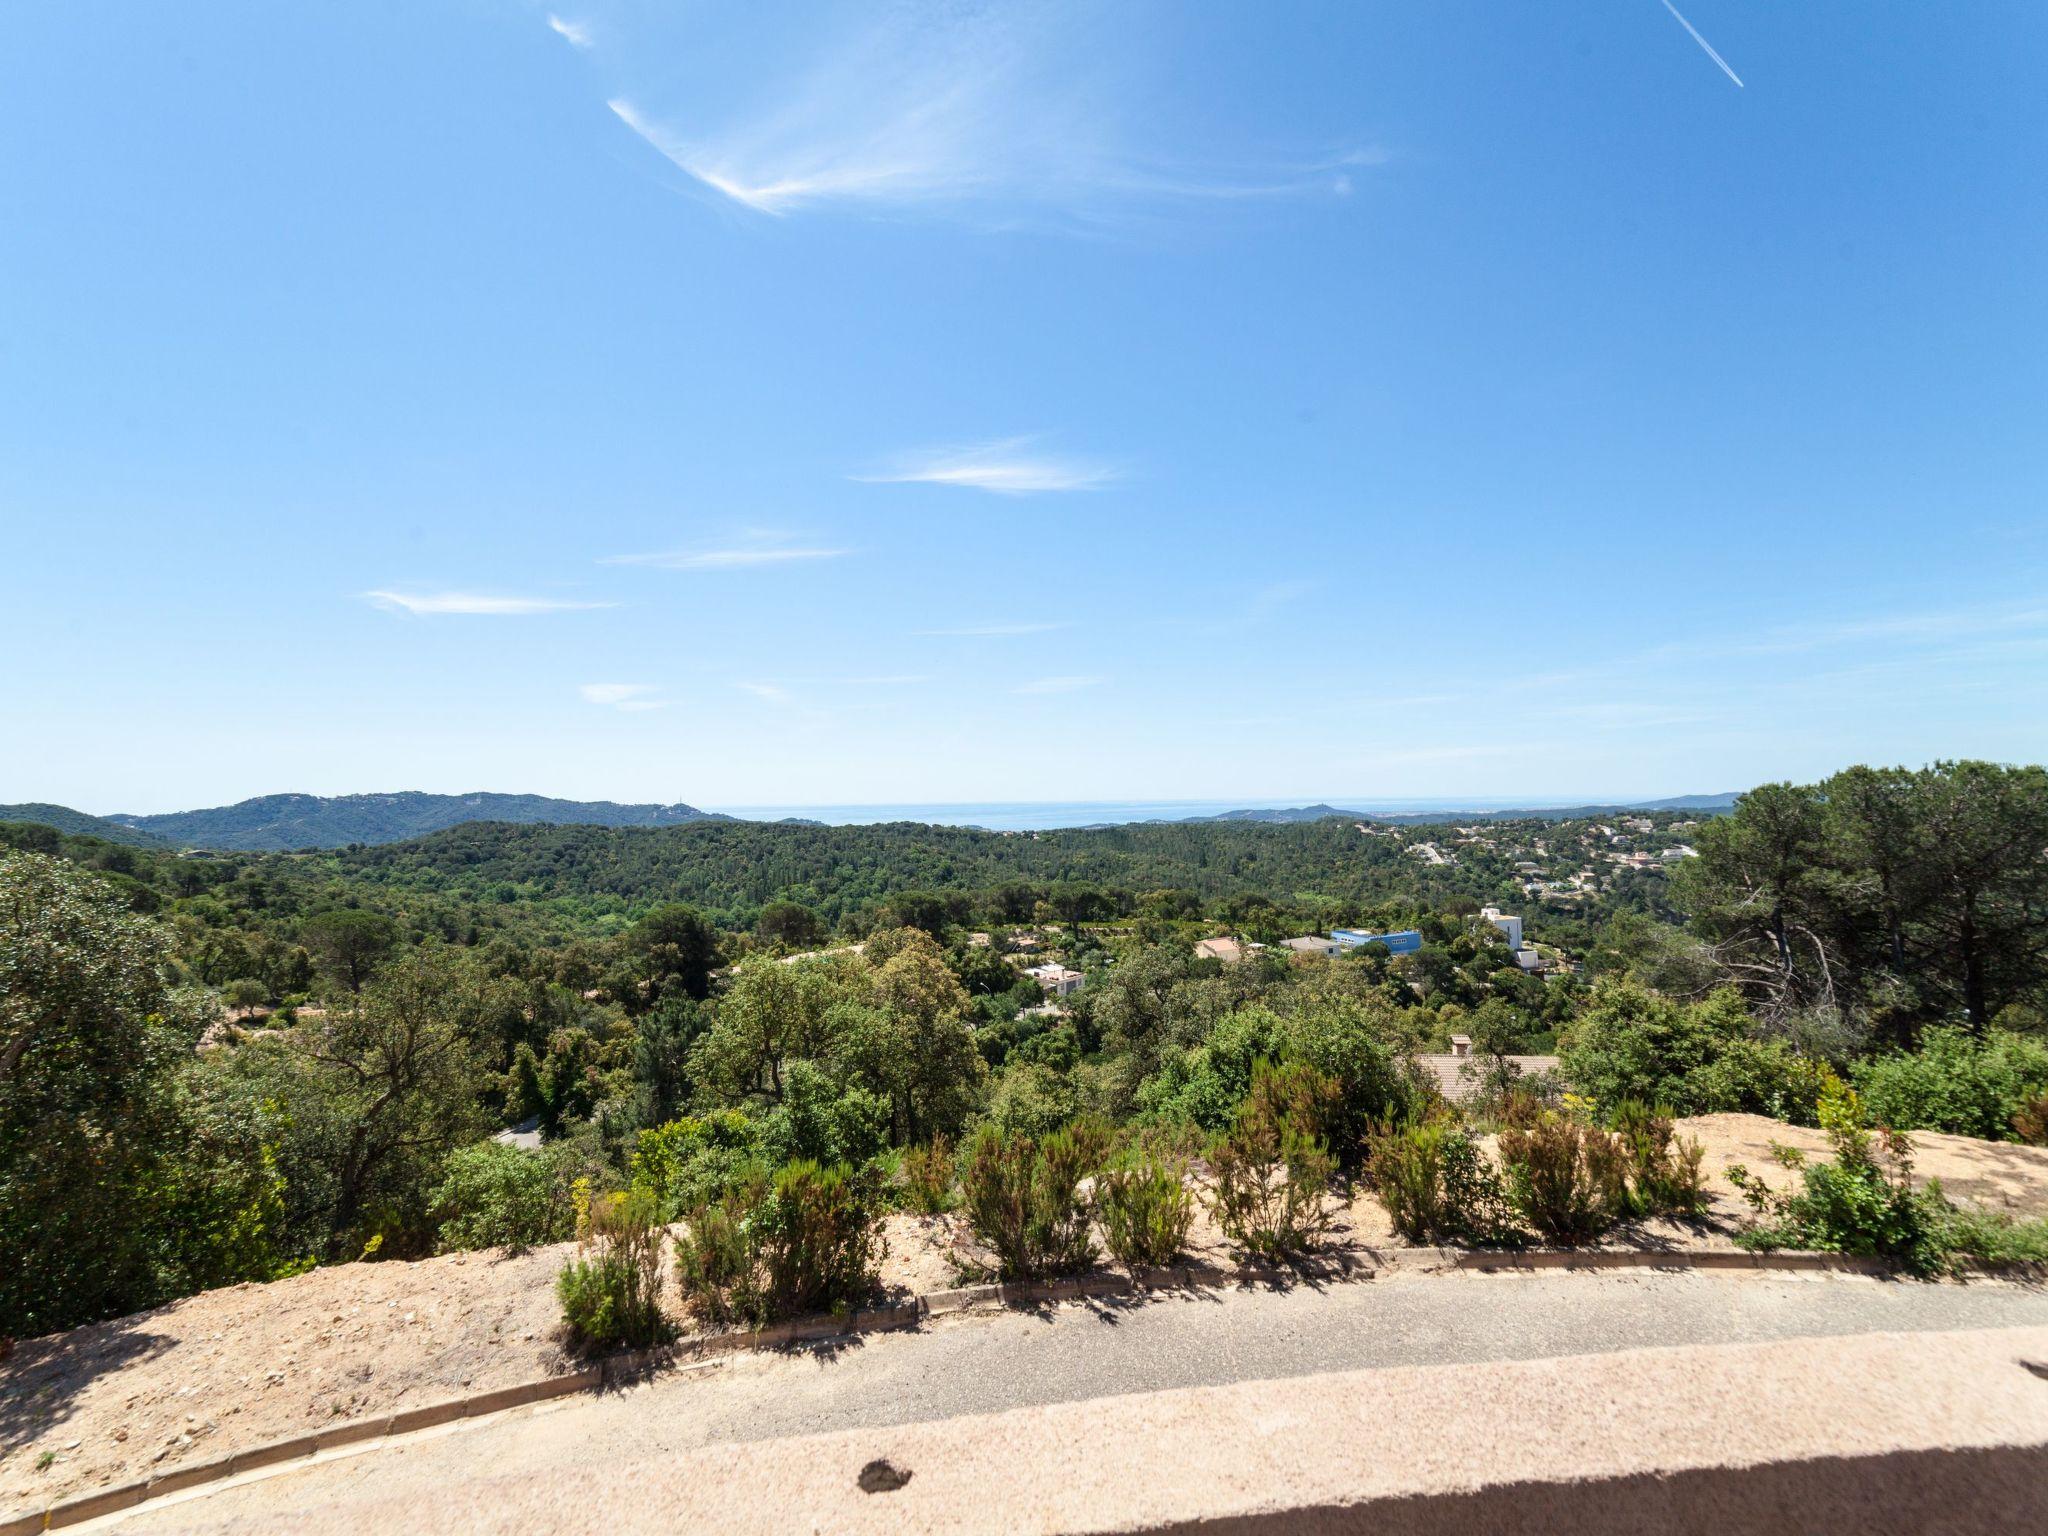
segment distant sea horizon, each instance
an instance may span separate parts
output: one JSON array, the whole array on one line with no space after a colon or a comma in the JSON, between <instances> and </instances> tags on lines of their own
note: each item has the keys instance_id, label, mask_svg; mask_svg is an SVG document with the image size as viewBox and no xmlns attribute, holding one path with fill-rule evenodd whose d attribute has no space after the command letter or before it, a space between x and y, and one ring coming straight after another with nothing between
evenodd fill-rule
<instances>
[{"instance_id":1,"label":"distant sea horizon","mask_svg":"<svg viewBox=\"0 0 2048 1536\"><path fill-rule=\"evenodd\" d=\"M1038 831L1111 824L1179 821L1245 810L1281 810L1322 804L1339 810L1388 815L1410 815L1460 811L1491 811L1634 803L1611 797L1498 798L1476 797L1399 798L1348 796L1299 798L1172 800L1030 801L935 803L930 802L821 805L705 805L700 808L750 821L810 820L831 825L857 825L896 822L975 827L1000 831Z\"/></svg>"}]
</instances>

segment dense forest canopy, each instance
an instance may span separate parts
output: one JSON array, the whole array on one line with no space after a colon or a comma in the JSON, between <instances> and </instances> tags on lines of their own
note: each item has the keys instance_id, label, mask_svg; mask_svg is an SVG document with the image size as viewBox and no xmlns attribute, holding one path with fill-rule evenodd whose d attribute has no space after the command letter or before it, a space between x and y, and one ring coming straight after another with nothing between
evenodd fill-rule
<instances>
[{"instance_id":1,"label":"dense forest canopy","mask_svg":"<svg viewBox=\"0 0 2048 1536\"><path fill-rule=\"evenodd\" d=\"M472 823L395 845L311 853L178 854L25 823L0 823L0 1333L47 1328L305 1264L561 1234L572 1183L633 1184L668 1212L713 1193L740 1168L805 1159L854 1167L986 1127L1037 1136L1087 1116L1208 1133L1232 1119L1264 1062L1301 1063L1329 1080L1347 1128L1428 1111L1435 1088L1413 1059L1462 1035L1495 1071L1516 1054L1558 1054L1558 1079L1594 1105L1746 1110L1811 1121L1821 1096L1850 1080L1890 1122L2002 1137L2048 1133L2048 774L1968 761L1914 771L1853 769L1818 784L1760 786L1723 817L1686 810L1403 826L1351 820L1163 824L1012 834L908 824L856 827L709 822L642 828ZM1412 953L1372 943L1332 959L1282 942L1341 926L1417 930ZM538 1154L487 1139L515 1123L538 1130ZM1044 961L1080 985L1049 993L1026 967ZM1522 919L1520 952L1487 905Z\"/></svg>"}]
</instances>

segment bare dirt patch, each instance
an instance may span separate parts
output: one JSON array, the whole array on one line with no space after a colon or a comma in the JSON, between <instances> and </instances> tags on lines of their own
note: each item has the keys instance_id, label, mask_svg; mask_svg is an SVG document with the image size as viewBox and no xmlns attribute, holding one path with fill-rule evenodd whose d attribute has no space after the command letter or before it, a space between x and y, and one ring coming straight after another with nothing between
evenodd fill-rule
<instances>
[{"instance_id":1,"label":"bare dirt patch","mask_svg":"<svg viewBox=\"0 0 2048 1536\"><path fill-rule=\"evenodd\" d=\"M2048 1149L1918 1130L1911 1134L1914 1180L1919 1185L1937 1179L1948 1198L2021 1217L2048 1216ZM1796 1183L1798 1175L1774 1161L1772 1142L1797 1147L1815 1161L1830 1161L1827 1140L1820 1130L1788 1125L1759 1115L1729 1113L1690 1117L1677 1121L1679 1135L1699 1138L1705 1150L1704 1165L1717 1195L1734 1197L1724 1171L1730 1163L1741 1164L1779 1189Z\"/></svg>"}]
</instances>

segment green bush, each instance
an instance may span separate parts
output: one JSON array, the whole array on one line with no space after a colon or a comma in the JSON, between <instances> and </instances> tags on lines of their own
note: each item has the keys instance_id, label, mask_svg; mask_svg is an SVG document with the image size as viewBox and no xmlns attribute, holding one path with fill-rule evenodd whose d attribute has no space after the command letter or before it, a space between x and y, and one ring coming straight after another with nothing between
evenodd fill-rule
<instances>
[{"instance_id":1,"label":"green bush","mask_svg":"<svg viewBox=\"0 0 2048 1536\"><path fill-rule=\"evenodd\" d=\"M952 1208L955 1201L955 1152L951 1141L941 1135L925 1146L905 1148L902 1159L902 1202L907 1210L924 1215L938 1215Z\"/></svg>"},{"instance_id":2,"label":"green bush","mask_svg":"<svg viewBox=\"0 0 2048 1536\"><path fill-rule=\"evenodd\" d=\"M2014 1121L2035 1097L2048 1090L2048 1046L2027 1037L1994 1028L1981 1038L1959 1028L1940 1027L1927 1030L1916 1052L1887 1055L1859 1065L1852 1077L1872 1122L1899 1130L1935 1130L1993 1140L2013 1139L2018 1133Z\"/></svg>"},{"instance_id":3,"label":"green bush","mask_svg":"<svg viewBox=\"0 0 2048 1536\"><path fill-rule=\"evenodd\" d=\"M692 1212L676 1242L679 1285L687 1302L717 1324L742 1322L756 1327L776 1319L850 1307L873 1294L886 1244L881 1230L883 1206L880 1176L871 1166L858 1171L799 1159L770 1177L759 1165L748 1169L730 1185L723 1200Z\"/></svg>"},{"instance_id":4,"label":"green bush","mask_svg":"<svg viewBox=\"0 0 2048 1536\"><path fill-rule=\"evenodd\" d=\"M630 1162L630 1185L650 1197L661 1220L674 1221L683 1213L717 1201L762 1158L758 1124L736 1110L720 1110L700 1116L684 1117L638 1133Z\"/></svg>"},{"instance_id":5,"label":"green bush","mask_svg":"<svg viewBox=\"0 0 2048 1536\"><path fill-rule=\"evenodd\" d=\"M1944 1252L1996 1263L2048 1263L2048 1219L2017 1220L2008 1214L1950 1207L1935 1239Z\"/></svg>"},{"instance_id":6,"label":"green bush","mask_svg":"<svg viewBox=\"0 0 2048 1536\"><path fill-rule=\"evenodd\" d=\"M487 1140L454 1151L446 1162L443 1180L432 1195L432 1207L439 1226L438 1247L444 1252L495 1247L519 1248L565 1240L574 1235L575 1219L571 1188L543 1153Z\"/></svg>"},{"instance_id":7,"label":"green bush","mask_svg":"<svg viewBox=\"0 0 2048 1536\"><path fill-rule=\"evenodd\" d=\"M772 1191L768 1172L756 1163L742 1170L726 1184L721 1199L695 1207L682 1222L674 1244L679 1289L686 1305L717 1327L739 1323L760 1327L771 1311L765 1210Z\"/></svg>"},{"instance_id":8,"label":"green bush","mask_svg":"<svg viewBox=\"0 0 2048 1536\"><path fill-rule=\"evenodd\" d=\"M1789 1193L1774 1192L1739 1165L1729 1167L1728 1177L1750 1202L1755 1218L1741 1239L1747 1247L1772 1248L1788 1247L1892 1259L1919 1273L1935 1272L1946 1264L1945 1237L1953 1210L1936 1189L1916 1192L1911 1183L1911 1141L1904 1133L1888 1130L1875 1137L1867 1127L1865 1109L1856 1091L1836 1084L1820 1104L1820 1120L1835 1155L1833 1163L1809 1163L1797 1148L1777 1147L1780 1164L1801 1171L1801 1188Z\"/></svg>"},{"instance_id":9,"label":"green bush","mask_svg":"<svg viewBox=\"0 0 2048 1536\"><path fill-rule=\"evenodd\" d=\"M762 1159L774 1167L803 1159L827 1165L862 1166L887 1148L891 1108L884 1097L857 1086L840 1087L813 1061L791 1061L784 1070L781 1102L758 1121L756 1134Z\"/></svg>"},{"instance_id":10,"label":"green bush","mask_svg":"<svg viewBox=\"0 0 2048 1536\"><path fill-rule=\"evenodd\" d=\"M1112 1161L1095 1179L1095 1197L1105 1244L1118 1260L1132 1269L1167 1265L1184 1248L1194 1217L1194 1199L1187 1182L1187 1163L1168 1153L1136 1145Z\"/></svg>"},{"instance_id":11,"label":"green bush","mask_svg":"<svg viewBox=\"0 0 2048 1536\"><path fill-rule=\"evenodd\" d=\"M1628 1155L1619 1138L1562 1113L1546 1111L1532 1126L1505 1126L1499 1134L1500 1157L1506 1169L1510 1202L1519 1216L1544 1237L1558 1243L1575 1244L1599 1236L1628 1212Z\"/></svg>"},{"instance_id":12,"label":"green bush","mask_svg":"<svg viewBox=\"0 0 2048 1536\"><path fill-rule=\"evenodd\" d=\"M579 1251L558 1276L557 1291L565 1321L575 1341L591 1349L646 1346L671 1336L671 1325L661 1303L661 1227L651 1199L641 1192L590 1199L581 1227Z\"/></svg>"},{"instance_id":13,"label":"green bush","mask_svg":"<svg viewBox=\"0 0 2048 1536\"><path fill-rule=\"evenodd\" d=\"M1512 1230L1505 1189L1498 1174L1470 1134L1454 1120L1440 1118L1379 1127L1366 1141L1365 1178L1387 1211L1395 1230L1411 1242L1496 1243L1511 1240Z\"/></svg>"},{"instance_id":14,"label":"green bush","mask_svg":"<svg viewBox=\"0 0 2048 1536\"><path fill-rule=\"evenodd\" d=\"M1707 1203L1702 1166L1703 1146L1697 1139L1677 1139L1673 1118L1668 1112L1652 1109L1638 1101L1626 1100L1615 1108L1612 1127L1627 1158L1627 1209L1632 1216L1668 1215L1697 1216L1704 1212Z\"/></svg>"},{"instance_id":15,"label":"green bush","mask_svg":"<svg viewBox=\"0 0 2048 1536\"><path fill-rule=\"evenodd\" d=\"M1785 1041L1736 1038L1726 1041L1716 1056L1685 1075L1683 1092L1690 1113L1752 1113L1803 1126L1816 1125L1818 1100L1831 1073L1826 1063L1798 1053Z\"/></svg>"},{"instance_id":16,"label":"green bush","mask_svg":"<svg viewBox=\"0 0 2048 1536\"><path fill-rule=\"evenodd\" d=\"M1735 993L1721 991L1700 1004L1684 1004L1626 981L1601 984L1580 1016L1568 1027L1560 1041L1560 1070L1580 1093L1606 1108L1629 1099L1672 1105L1681 1113L1699 1110L1693 1078L1746 1034L1750 1023Z\"/></svg>"},{"instance_id":17,"label":"green bush","mask_svg":"<svg viewBox=\"0 0 2048 1536\"><path fill-rule=\"evenodd\" d=\"M1082 1271L1094 1263L1096 1255L1090 1234L1090 1209L1080 1186L1091 1170L1089 1150L1067 1132L1057 1132L1040 1140L1025 1136L1010 1136L985 1125L970 1144L962 1177L963 1203L973 1230L996 1253L1004 1279L1024 1279Z\"/></svg>"},{"instance_id":18,"label":"green bush","mask_svg":"<svg viewBox=\"0 0 2048 1536\"><path fill-rule=\"evenodd\" d=\"M1276 1260L1314 1248L1333 1220L1324 1197L1339 1167L1324 1138L1324 1129L1338 1102L1340 1088L1334 1079L1302 1063L1279 1068L1262 1059L1254 1066L1250 1090L1229 1131L1217 1140L1210 1154L1215 1178L1213 1201L1218 1222L1227 1237L1253 1254Z\"/></svg>"}]
</instances>

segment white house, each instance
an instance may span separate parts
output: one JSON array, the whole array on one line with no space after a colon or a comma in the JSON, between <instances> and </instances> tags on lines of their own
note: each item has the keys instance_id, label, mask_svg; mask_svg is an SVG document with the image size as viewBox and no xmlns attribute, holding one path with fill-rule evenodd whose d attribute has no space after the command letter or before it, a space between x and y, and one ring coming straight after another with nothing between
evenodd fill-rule
<instances>
[{"instance_id":1,"label":"white house","mask_svg":"<svg viewBox=\"0 0 2048 1536\"><path fill-rule=\"evenodd\" d=\"M1520 951L1524 948L1521 916L1504 915L1497 907L1489 906L1482 909L1480 916L1499 930L1504 936L1511 951Z\"/></svg>"},{"instance_id":2,"label":"white house","mask_svg":"<svg viewBox=\"0 0 2048 1536\"><path fill-rule=\"evenodd\" d=\"M1064 998L1080 990L1085 982L1084 974L1057 963L1047 963L1026 968L1025 974L1035 979L1048 996Z\"/></svg>"}]
</instances>

